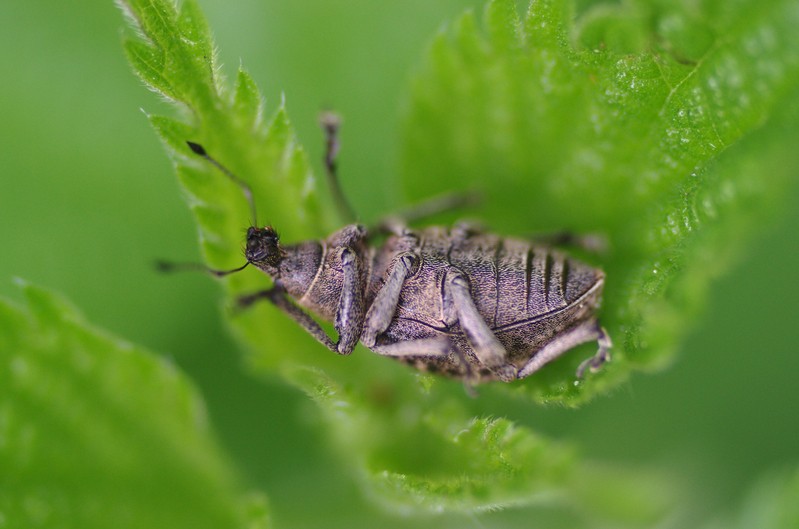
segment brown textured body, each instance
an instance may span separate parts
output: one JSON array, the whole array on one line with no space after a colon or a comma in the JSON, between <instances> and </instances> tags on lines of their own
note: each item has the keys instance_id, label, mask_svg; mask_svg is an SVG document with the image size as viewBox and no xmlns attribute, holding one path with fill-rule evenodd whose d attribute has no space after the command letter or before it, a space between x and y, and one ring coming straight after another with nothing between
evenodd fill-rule
<instances>
[{"instance_id":1,"label":"brown textured body","mask_svg":"<svg viewBox=\"0 0 799 529\"><path fill-rule=\"evenodd\" d=\"M535 246L526 241L489 234L477 234L465 237L459 232L440 227L430 227L419 232L420 265L417 272L406 280L393 321L381 339L393 342L447 335L463 354L474 374L482 380L495 378L492 372L478 362L458 322L448 323L445 313L443 287L447 272L456 267L468 277L473 298L480 314L508 352L510 362L520 369L541 348L560 332L593 317L599 300L604 280L602 272L569 258L547 247ZM446 358L410 357L404 360L418 368L458 376L465 376L467 367L457 355ZM378 252L372 273L367 301L378 290L399 239L391 236Z\"/></svg>"},{"instance_id":2,"label":"brown textured body","mask_svg":"<svg viewBox=\"0 0 799 529\"><path fill-rule=\"evenodd\" d=\"M473 231L463 227L448 228L436 226L391 235L377 248L363 244L368 236L362 227L349 226L320 242L307 242L286 247L285 272L303 270L301 278L296 272L277 274L277 281L298 304L329 321L335 320L345 277L339 250L344 246L352 248L362 265L357 271L358 283L364 286L362 303L365 311L369 309L396 265L398 255L410 254L415 257L413 268L404 280L388 327L377 336L375 346L442 338L453 346L445 355L405 354L395 357L422 370L483 381L499 378L494 370L480 361L458 319L454 317L446 287L447 277L454 272L462 273L468 280L471 296L479 314L507 352L507 361L520 372L536 353L567 330L594 320L604 281L603 273L546 246L535 245L529 241Z\"/></svg>"}]
</instances>

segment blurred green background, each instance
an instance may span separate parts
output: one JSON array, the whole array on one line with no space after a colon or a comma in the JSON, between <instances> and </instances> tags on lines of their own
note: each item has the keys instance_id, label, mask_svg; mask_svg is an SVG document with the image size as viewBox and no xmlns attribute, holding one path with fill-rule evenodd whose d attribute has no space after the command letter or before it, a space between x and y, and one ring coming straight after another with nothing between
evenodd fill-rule
<instances>
[{"instance_id":1,"label":"blurred green background","mask_svg":"<svg viewBox=\"0 0 799 529\"><path fill-rule=\"evenodd\" d=\"M268 493L277 527L314 527L324 518L326 527L346 527L378 520L384 526L404 526L408 520L369 504L329 451L306 396L276 380L255 379L243 370L240 353L226 334L219 312L220 290L212 280L202 276L162 277L151 269L154 258L198 259L195 231L169 163L143 112L170 111L132 75L119 45L123 19L111 1L75 3L5 1L0 4L4 74L0 89L2 120L0 211L0 296L20 298L11 278L18 276L65 293L95 324L172 358L197 382L206 400L218 436L250 485ZM713 285L704 319L697 321L674 366L660 373L636 376L619 390L577 410L533 408L529 403L509 404L507 416L550 437L574 442L587 458L632 468L666 469L691 491L695 502L685 508L694 523L735 508L752 482L764 473L799 463L799 386L795 382L799 361L794 333L799 295L799 192L797 188L745 253L736 269ZM255 0L232 2L201 0L228 76L242 62L264 91L271 110L285 93L291 118L317 169L322 142L315 120L320 108L335 108L345 116L341 165L344 189L366 220L399 205L396 171L400 104L412 72L435 30L468 7L481 8L481 1ZM426 520L440 526L501 526L512 521L558 519L558 514L533 507L466 518L454 516Z\"/></svg>"}]
</instances>

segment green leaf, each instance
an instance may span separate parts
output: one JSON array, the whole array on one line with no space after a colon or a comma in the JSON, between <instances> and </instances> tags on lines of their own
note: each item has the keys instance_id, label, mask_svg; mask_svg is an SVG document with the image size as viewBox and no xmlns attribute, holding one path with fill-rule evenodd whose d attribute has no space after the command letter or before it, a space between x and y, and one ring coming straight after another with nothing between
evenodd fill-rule
<instances>
[{"instance_id":1,"label":"green leaf","mask_svg":"<svg viewBox=\"0 0 799 529\"><path fill-rule=\"evenodd\" d=\"M481 510L534 501L542 494L555 495L567 480L572 469L573 456L569 450L560 449L503 419L469 419L456 401L437 393L421 400L410 392L401 392L388 385L373 385L366 397L353 394L318 369L301 369L291 373L291 379L319 404L331 432L348 457L357 461L359 474L377 499L395 508L410 507L437 512L444 510Z\"/></svg>"},{"instance_id":2,"label":"green leaf","mask_svg":"<svg viewBox=\"0 0 799 529\"><path fill-rule=\"evenodd\" d=\"M242 189L205 160L190 152L185 141L200 143L207 152L250 186L254 196L260 222L268 221L278 227L287 241L323 236L327 220L332 217L330 209L323 209L317 201L316 183L305 152L298 143L282 102L265 120L263 97L249 74L240 68L232 88L220 77L207 24L195 0L182 1L179 13L172 1L118 0L119 4L135 31L126 37L124 45L135 72L148 86L176 104L181 117L148 116L171 156L199 227L199 234L205 259L213 269L231 269L244 263L241 248L244 230L252 220ZM286 353L303 335L273 307L263 304L246 314L231 319L238 335L272 353L262 361L273 366L292 357ZM270 281L258 270L247 270L224 279L230 298L267 287ZM285 332L273 332L284 327L290 328Z\"/></svg>"},{"instance_id":3,"label":"green leaf","mask_svg":"<svg viewBox=\"0 0 799 529\"><path fill-rule=\"evenodd\" d=\"M573 504L589 521L608 520L616 527L648 526L663 516L676 496L672 485L653 473L647 476L581 463L572 447L544 439L528 429L503 418L471 417L455 395L432 389L423 378L419 387L405 387L373 377L361 394L338 383L318 369L302 368L290 371L289 379L308 394L319 406L327 428L344 458L352 462L350 466L372 498L391 509L406 513L455 511L469 513L535 504Z\"/></svg>"},{"instance_id":4,"label":"green leaf","mask_svg":"<svg viewBox=\"0 0 799 529\"><path fill-rule=\"evenodd\" d=\"M775 153L768 187L782 189L789 173L781 163L790 151L784 137L763 126L759 135L743 133L765 123L727 109L724 125L694 129L693 119L709 119L710 108L696 111L696 92L716 78L723 94L729 80L717 71L737 53L736 41L693 42L693 35L722 35L724 26L693 30L705 17L684 18L674 9L662 33L672 39L652 51L641 51L641 42L651 42L647 11L629 20L613 9L602 15L624 27L636 25L640 38L618 39L617 46L626 50L580 48L572 43L604 38L602 16L581 39L571 37L571 12L561 3L537 1L526 17L517 16L514 1L491 2L482 23L468 13L432 44L426 68L415 79L406 126L404 166L408 190L415 198L483 183L490 199L486 217L505 233L570 229L606 233L612 246L602 261L610 277L603 320L617 338L616 361L604 372L575 387L573 373L584 356L576 352L528 381L499 387L533 393L540 400L575 404L624 378L634 365L648 366L665 357L661 352L645 358L646 351L666 349L688 317L679 311L694 306L708 274L719 271L719 250L728 247L732 228L752 225L744 206L763 189L736 171L731 194L724 170L760 161L765 144ZM622 498L617 503L596 501L593 508L617 527L634 519L653 523L662 511L655 489L637 487L641 476L593 476L567 449L507 420L473 415L461 383L415 374L398 363L360 351L346 359L330 353L269 304L262 303L245 312L230 311L230 323L252 351L250 361L258 372L279 372L313 398L339 452L372 498L405 512L450 510L469 513L502 506L561 501L590 504L589 498ZM331 212L317 204L313 177L282 105L264 121L262 97L249 75L240 70L233 88L218 78L206 27L193 3L179 17L170 3L125 2L143 34L127 44L132 64L144 81L177 103L181 118L150 117L174 161L198 223L205 257L214 268L235 268L248 208L239 187L185 148L186 139L202 143L211 154L252 186L262 219L267 214L289 242L322 235ZM769 79L750 104L765 112L776 107L792 93L785 73ZM260 273L248 270L225 279L230 297L268 285ZM668 225L671 215L696 211L696 204L714 209L701 215L702 229ZM756 31L756 19L740 18L740 34ZM652 263L658 263L658 282L651 282ZM784 61L782 45L772 52ZM713 120L723 111L721 96Z\"/></svg>"},{"instance_id":5,"label":"green leaf","mask_svg":"<svg viewBox=\"0 0 799 529\"><path fill-rule=\"evenodd\" d=\"M200 219L201 236L211 266L228 267L240 264L241 231L250 219L242 191L237 185L206 161L191 152L186 145L186 140L202 144L208 153L251 186L261 216L281 226L291 226L291 237L307 237L319 234L323 226L322 213L316 197L314 180L305 153L298 144L282 104L265 121L263 99L251 77L241 68L232 89L220 76L207 23L194 0L182 2L179 14L172 1L120 0L119 4L136 30L125 38L124 46L136 74L155 91L174 101L182 113L179 119L150 115L151 121L166 145L197 215L209 215ZM213 211L217 212L217 222L208 221Z\"/></svg>"},{"instance_id":6,"label":"green leaf","mask_svg":"<svg viewBox=\"0 0 799 529\"><path fill-rule=\"evenodd\" d=\"M443 510L473 511L499 508L507 505L529 503L543 493L554 495L566 482L572 467L572 454L532 435L528 430L515 428L511 422L501 419L469 419L457 401L432 394L420 399L385 386L375 386L371 395L365 397L348 391L318 370L307 369L294 372L291 379L319 404L338 445L350 453L344 455L357 461L357 471L374 497L393 508L439 512Z\"/></svg>"},{"instance_id":7,"label":"green leaf","mask_svg":"<svg viewBox=\"0 0 799 529\"><path fill-rule=\"evenodd\" d=\"M191 383L172 365L149 352L93 328L65 301L37 287L23 285L28 308L22 308L0 299L0 469L0 509L3 525L13 527L139 528L143 527L200 528L268 527L266 509L262 496L242 496L232 470L213 440L202 401Z\"/></svg>"},{"instance_id":8,"label":"green leaf","mask_svg":"<svg viewBox=\"0 0 799 529\"><path fill-rule=\"evenodd\" d=\"M470 12L442 32L431 45L425 65L414 78L404 126L403 173L407 191L415 198L459 188L479 188L486 194L485 218L496 231L521 235L567 230L605 235L610 247L605 255L583 257L605 269L607 282L601 319L614 339L614 362L582 384L574 385L574 367L592 352L592 346L585 346L510 389L519 389L543 401L574 405L626 378L632 369L650 369L667 363L684 333L692 327L710 279L724 270L766 214L775 209L788 186L798 160L794 144L799 90L799 9L794 1L739 1L733 11L714 1L694 5L629 2L614 8L604 3L573 14L570 3L553 0L533 1L525 17L517 17L513 0L490 1L480 23Z\"/></svg>"}]
</instances>

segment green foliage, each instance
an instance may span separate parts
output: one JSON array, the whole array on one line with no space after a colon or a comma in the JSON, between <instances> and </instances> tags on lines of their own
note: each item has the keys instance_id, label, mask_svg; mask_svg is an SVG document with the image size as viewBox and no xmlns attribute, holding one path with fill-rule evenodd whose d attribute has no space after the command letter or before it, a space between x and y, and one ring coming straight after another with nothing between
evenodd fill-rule
<instances>
[{"instance_id":1,"label":"green foliage","mask_svg":"<svg viewBox=\"0 0 799 529\"><path fill-rule=\"evenodd\" d=\"M526 15L519 17L513 0L495 0L488 5L481 22L469 12L435 38L424 68L415 76L407 113L403 148L404 184L414 198L455 188L477 187L487 194L486 216L491 225L518 234L564 230L603 234L609 242L607 254L589 258L605 268L608 277L602 319L615 341L614 363L582 385L567 384L578 362L591 352L570 354L517 387L543 401L576 404L625 378L631 370L664 365L694 318L709 279L723 271L765 208L784 193L791 178L792 142L784 127L795 127L795 104L799 75L799 12L794 1L744 2L726 11L719 1L696 6L628 2L615 8L602 3L581 13L576 28L569 22L574 15L565 1L534 1Z\"/></svg>"},{"instance_id":2,"label":"green foliage","mask_svg":"<svg viewBox=\"0 0 799 529\"><path fill-rule=\"evenodd\" d=\"M781 128L794 128L793 113L778 114L797 93L799 51L794 30L799 14L791 2L745 3L732 15L717 14L711 2L700 13L685 6L658 7L635 3L622 7L588 9L572 27L572 13L564 2L539 1L521 18L512 0L491 1L482 20L469 13L435 39L423 69L416 75L407 105L403 157L404 184L415 199L458 188L480 187L486 194L486 218L497 230L519 233L568 229L607 236L608 254L592 257L609 274L603 321L617 342L613 364L579 385L572 374L591 348L572 353L530 379L497 389L531 395L540 401L575 405L625 379L631 370L664 364L695 313L709 278L721 271L767 204L785 190L793 148ZM415 375L392 361L359 352L346 360L331 355L266 302L244 313L230 311L229 322L250 351L251 364L262 373L280 373L312 397L342 457L368 491L382 503L408 511L475 511L565 497L576 501L591 496L577 485L596 484L572 452L504 419L474 417L460 383ZM265 121L262 100L252 79L241 69L232 88L219 76L207 27L194 1L185 1L179 9L164 0L120 2L140 33L126 39L125 48L136 73L154 90L176 104L181 118L150 117L172 158L198 222L205 258L215 269L240 266L240 244L248 213L240 188L185 147L186 139L203 144L209 153L250 184L259 207L289 241L323 234L332 215L317 202L315 181L282 105ZM632 518L650 520L663 506L617 492L603 514L621 523ZM267 286L269 281L252 269L225 279L229 298Z\"/></svg>"},{"instance_id":3,"label":"green foliage","mask_svg":"<svg viewBox=\"0 0 799 529\"><path fill-rule=\"evenodd\" d=\"M485 510L529 501L539 495L555 496L568 480L573 466L572 454L503 419L469 418L457 401L439 394L419 396L410 391L400 392L388 385L371 385L366 399L344 388L319 370L302 369L292 373L291 379L318 403L339 445L348 451L367 455L358 459L358 472L375 498L398 508L410 506L434 512L446 510Z\"/></svg>"},{"instance_id":4,"label":"green foliage","mask_svg":"<svg viewBox=\"0 0 799 529\"><path fill-rule=\"evenodd\" d=\"M253 361L259 369L290 369L301 364L318 366L361 389L346 392L331 389L337 384L321 373L329 392L336 393L335 408L325 404L329 401L317 399L332 431L337 433L343 456L352 460L367 483L365 487L390 504L429 509L477 510L509 504L523 504L538 500L542 490L557 488L570 462L558 447L542 442L526 429L514 430L508 421L469 421L465 410L446 393L465 395L457 383L444 386L440 393L427 399L404 369L387 360L366 357L344 361L322 350L274 308L265 303L246 313L232 312L231 322L255 353ZM160 117L150 118L172 154L182 183L190 194L208 259L212 266L232 267L244 217L240 190L206 162L188 153L182 143L188 138L203 144L214 157L252 184L257 203L268 204L270 219L294 240L313 233L321 227L319 210L305 199L311 180L303 153L296 147L282 107L266 128L258 128L259 96L250 78L240 71L233 99L223 96L229 89L207 74L216 70L211 57L203 51L199 61L196 50L210 49L206 28L188 1L180 11L189 10L198 27L190 28L181 21L190 19L171 10L170 4L139 4L132 2L124 5L145 36L126 41L126 50L137 73L150 86L172 100L191 108L192 123ZM227 283L232 296L258 287L251 276L235 275ZM365 390L383 386L402 404L399 410L384 406L379 392ZM344 403L354 414L345 422L335 409ZM411 441L421 436L430 442L426 450ZM486 439L494 439L495 448L486 451ZM306 390L308 386L292 376L288 378ZM367 374L376 370L383 370L385 378ZM359 446L353 439L371 440ZM170 43L177 34L182 43ZM369 427L351 428L352 422ZM142 62L141 56L158 58ZM143 46L151 50L146 54L139 51ZM271 183L271 188L257 182Z\"/></svg>"},{"instance_id":5,"label":"green foliage","mask_svg":"<svg viewBox=\"0 0 799 529\"><path fill-rule=\"evenodd\" d=\"M305 237L320 233L320 207L316 201L314 182L304 153L298 145L282 105L268 119L264 118L263 99L250 76L241 68L232 91L221 77L215 61L209 30L196 2L191 0L182 2L179 10L168 0L118 0L119 5L137 32L124 40L125 51L134 70L149 87L175 104L182 112L182 120L150 115L151 121L168 148L200 226L200 236L210 264L221 267L240 264L237 258L241 228L248 218L243 214L232 215L224 209L227 203L235 204L237 212L246 210L241 189L206 162L190 152L185 141L201 143L211 155L250 185L255 195L267 201L278 189L281 200L269 200L269 213L292 227L292 236Z\"/></svg>"},{"instance_id":6,"label":"green foliage","mask_svg":"<svg viewBox=\"0 0 799 529\"><path fill-rule=\"evenodd\" d=\"M188 149L186 140L202 144L207 152L249 185L263 214L279 228L282 235L291 240L319 236L324 232L325 215L317 200L315 180L310 170L306 154L298 144L282 104L265 120L263 98L249 74L241 68L231 89L219 72L206 22L194 0L182 2L179 9L169 0L118 0L136 33L125 38L124 47L134 71L150 88L173 102L181 113L181 119L161 116L148 116L167 147L198 223L203 251L210 266L221 269L230 269L242 264L241 244L244 230L251 220L242 189ZM274 329L285 325L285 318L276 311L259 309L234 320L234 327L250 342L260 341L263 333L256 328ZM286 333L271 333L268 338L270 363L282 362L301 331L294 329ZM258 272L251 270L228 278L226 283L231 294L254 290L263 284Z\"/></svg>"},{"instance_id":7,"label":"green foliage","mask_svg":"<svg viewBox=\"0 0 799 529\"><path fill-rule=\"evenodd\" d=\"M226 460L221 456L209 432L203 404L191 383L172 365L142 349L94 329L65 301L39 288L23 284L27 309L0 300L0 501L1 523L8 527L140 528L144 527L199 528L267 528L265 505L261 496L242 497Z\"/></svg>"},{"instance_id":8,"label":"green foliage","mask_svg":"<svg viewBox=\"0 0 799 529\"><path fill-rule=\"evenodd\" d=\"M506 419L490 417L470 417L458 399L440 392L373 381L365 389L367 395L360 395L336 382L318 369L299 368L289 373L289 379L317 403L344 460L355 460L354 471L371 497L388 508L407 513L478 512L531 504L572 503L586 518L578 524L593 527L606 520L616 527L639 526L659 519L673 500L671 486L659 477L624 474L615 469L597 469L581 462L573 448L544 439L533 432Z\"/></svg>"}]
</instances>

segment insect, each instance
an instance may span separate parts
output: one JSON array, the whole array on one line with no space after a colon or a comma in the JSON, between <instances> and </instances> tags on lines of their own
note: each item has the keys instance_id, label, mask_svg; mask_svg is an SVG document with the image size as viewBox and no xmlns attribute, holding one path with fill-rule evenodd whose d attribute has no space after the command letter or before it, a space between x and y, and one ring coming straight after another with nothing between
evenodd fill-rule
<instances>
[{"instance_id":1,"label":"insect","mask_svg":"<svg viewBox=\"0 0 799 529\"><path fill-rule=\"evenodd\" d=\"M330 350L348 356L359 342L376 353L392 357L423 371L440 373L472 382L499 380L507 382L529 376L550 361L582 343L597 341L598 352L580 364L576 375L581 378L587 369L595 370L609 360L610 338L597 321L596 313L604 283L604 273L553 249L527 240L486 233L471 224L461 223L449 228L434 226L414 230L404 220L425 217L453 206L460 201L444 199L427 203L404 218L388 219L370 230L359 224L348 224L324 239L284 244L271 226L259 227L256 222L246 231L245 265L232 270L207 270L219 277L253 265L273 278L273 287L243 297L238 301L243 308L265 298ZM330 113L322 119L327 139L325 166L339 207L347 215L352 211L339 189L336 166L338 120ZM207 153L198 143L186 142L193 153L206 159L243 189L256 220L254 200L249 186ZM334 341L310 314L333 323L338 338Z\"/></svg>"}]
</instances>

